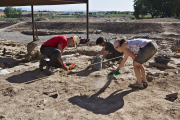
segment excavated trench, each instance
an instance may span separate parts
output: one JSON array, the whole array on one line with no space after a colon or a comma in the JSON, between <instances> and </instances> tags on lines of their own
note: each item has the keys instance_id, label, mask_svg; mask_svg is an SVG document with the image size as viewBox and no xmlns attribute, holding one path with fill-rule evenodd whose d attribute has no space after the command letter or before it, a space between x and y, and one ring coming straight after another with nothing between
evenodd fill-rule
<instances>
[{"instance_id":1,"label":"excavated trench","mask_svg":"<svg viewBox=\"0 0 180 120\"><path fill-rule=\"evenodd\" d=\"M130 34L147 33L161 33L163 32L162 25L161 23L145 23L127 22L104 22L100 23L89 23L89 29L90 31L97 30L102 30L103 32L110 33ZM86 31L86 23L82 22L36 22L37 26L37 29L42 31L43 30L47 31L47 30L51 31L66 32L64 31L75 32L81 32ZM31 22L25 22L27 23L20 24L17 26L10 29L13 29L15 31L20 31L22 32L26 30L31 30L32 24ZM176 24L176 27L180 26L180 24ZM174 27L174 24L173 25Z\"/></svg>"},{"instance_id":2,"label":"excavated trench","mask_svg":"<svg viewBox=\"0 0 180 120\"><path fill-rule=\"evenodd\" d=\"M16 24L18 22L0 22L0 29L3 28Z\"/></svg>"}]
</instances>

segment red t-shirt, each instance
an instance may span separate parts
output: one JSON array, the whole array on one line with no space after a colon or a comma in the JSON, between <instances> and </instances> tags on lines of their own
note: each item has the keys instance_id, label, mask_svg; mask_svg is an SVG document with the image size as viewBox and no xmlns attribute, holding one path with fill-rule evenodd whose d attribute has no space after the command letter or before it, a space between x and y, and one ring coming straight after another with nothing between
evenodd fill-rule
<instances>
[{"instance_id":1,"label":"red t-shirt","mask_svg":"<svg viewBox=\"0 0 180 120\"><path fill-rule=\"evenodd\" d=\"M55 36L52 38L43 43L42 46L46 46L56 48L58 48L59 43L61 46L62 44L62 49L64 49L67 45L67 41L68 37L63 35L57 35L59 36Z\"/></svg>"}]
</instances>

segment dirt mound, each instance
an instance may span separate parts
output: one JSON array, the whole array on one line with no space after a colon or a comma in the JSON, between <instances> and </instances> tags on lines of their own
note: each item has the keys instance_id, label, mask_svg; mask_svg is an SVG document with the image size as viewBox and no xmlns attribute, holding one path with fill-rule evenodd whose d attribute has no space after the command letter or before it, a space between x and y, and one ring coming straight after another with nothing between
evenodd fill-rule
<instances>
[{"instance_id":1,"label":"dirt mound","mask_svg":"<svg viewBox=\"0 0 180 120\"><path fill-rule=\"evenodd\" d=\"M17 20L21 21L31 21L32 19L28 17L22 17Z\"/></svg>"},{"instance_id":2,"label":"dirt mound","mask_svg":"<svg viewBox=\"0 0 180 120\"><path fill-rule=\"evenodd\" d=\"M163 32L162 27L163 26L159 23L140 23L122 22L105 22L101 23L90 23L89 27L90 31L97 30L102 30L102 32L111 33L127 34L131 34L146 33L144 34L151 33L161 33ZM38 29L44 29L62 31L86 31L86 23L82 23L80 22L76 23L72 22L36 22ZM26 28L30 28L31 23L29 22L27 23L20 26L20 24L18 29L22 28L22 29Z\"/></svg>"},{"instance_id":3,"label":"dirt mound","mask_svg":"<svg viewBox=\"0 0 180 120\"><path fill-rule=\"evenodd\" d=\"M10 22L0 22L0 29L3 28L10 26L17 23L18 22L10 21L12 22L8 21Z\"/></svg>"},{"instance_id":4,"label":"dirt mound","mask_svg":"<svg viewBox=\"0 0 180 120\"><path fill-rule=\"evenodd\" d=\"M40 18L36 19L36 21L49 21L51 19L45 18Z\"/></svg>"},{"instance_id":5,"label":"dirt mound","mask_svg":"<svg viewBox=\"0 0 180 120\"><path fill-rule=\"evenodd\" d=\"M180 31L179 26L180 28L180 22L175 23L175 22L172 21L178 21L178 19L172 19L168 20L171 22L164 21L164 19L154 19L155 21L159 21L157 22L153 22L153 19L143 20L133 20L130 18L123 16L125 17L115 18L98 18L98 20L97 22L97 18L89 18L94 22L90 22L89 25L89 30L91 31L98 30L102 30L102 32L120 34L141 34L139 33L148 34L146 33L152 34L156 34L160 33L167 34L178 34ZM44 18L40 18L36 20L37 28L42 30L43 29L47 31L48 30L58 32L65 32L63 31L75 32L86 31L86 26L87 28L86 22L84 19L78 18L70 18L68 19L62 18L61 21L59 20ZM13 28L14 31L21 31L21 32L25 30L32 29L32 25L31 20L32 19L24 17L17 20L30 21L20 25L19 24L17 28ZM61 33L64 34L66 33Z\"/></svg>"}]
</instances>

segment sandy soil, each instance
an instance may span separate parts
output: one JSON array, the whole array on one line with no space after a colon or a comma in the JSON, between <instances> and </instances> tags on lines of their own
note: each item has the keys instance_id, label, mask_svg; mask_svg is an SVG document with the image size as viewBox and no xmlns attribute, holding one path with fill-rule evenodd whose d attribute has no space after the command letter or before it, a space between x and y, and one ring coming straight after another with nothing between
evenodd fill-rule
<instances>
[{"instance_id":1,"label":"sandy soil","mask_svg":"<svg viewBox=\"0 0 180 120\"><path fill-rule=\"evenodd\" d=\"M4 66L0 63L2 69L0 71L5 70L11 73L4 75L0 75L0 99L1 97L0 106L0 119L9 120L59 120L57 119L66 120L93 120L91 119L100 120L132 120L136 119L153 120L155 119L160 120L178 120L180 117L180 104L178 99L167 99L165 95L177 92L179 92L180 80L180 66L179 58L175 58L178 54L174 57L175 52L171 50L171 46L174 44L174 40L179 39L170 34L162 34L161 38L153 39L158 43L159 47L158 52L155 56L167 53L173 61L167 64L174 67L174 69L162 69L150 66L148 62L153 62L155 58L153 58L143 65L146 67L146 73L149 73L153 75L148 75L149 87L143 90L132 89L127 86L131 83L134 83L136 79L133 70L132 61L129 57L124 67L119 71L123 74L116 76L109 76L108 73L113 70L119 65L116 63L111 63L108 67L104 65L102 71L95 71L91 69L89 60L102 48L93 44L80 46L78 49L70 48L66 49L65 54L79 53L79 56L70 57L65 60L66 63L77 63L77 67L75 69L65 72L61 68L53 69L54 74L50 76L46 76L43 71L38 70L39 61L35 60L28 62L23 61L25 55L27 54L25 45L21 43L15 43L9 40L1 40L0 49L0 61ZM54 92L47 95L43 92ZM3 54L4 48L6 48L5 54ZM58 90L58 96L54 91ZM164 38L166 37L170 38L167 40Z\"/></svg>"},{"instance_id":2,"label":"sandy soil","mask_svg":"<svg viewBox=\"0 0 180 120\"><path fill-rule=\"evenodd\" d=\"M153 18L141 19L135 19L129 18L125 16L123 17L112 17L114 18L106 17L89 17L89 22L122 22L126 21L131 22L151 22L155 23L160 22L180 22L180 19L178 18L155 18L151 19ZM55 19L41 18L36 21L42 21L57 22L57 21L60 22L86 22L86 17L81 17L77 18L63 18ZM14 21L33 21L29 18L28 18L24 17L26 18L21 18L17 20Z\"/></svg>"}]
</instances>

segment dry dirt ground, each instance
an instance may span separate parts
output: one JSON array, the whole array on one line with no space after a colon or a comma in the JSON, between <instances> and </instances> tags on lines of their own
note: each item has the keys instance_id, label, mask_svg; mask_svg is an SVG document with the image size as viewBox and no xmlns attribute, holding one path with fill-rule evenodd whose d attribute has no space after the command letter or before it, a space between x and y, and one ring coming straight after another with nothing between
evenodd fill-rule
<instances>
[{"instance_id":1,"label":"dry dirt ground","mask_svg":"<svg viewBox=\"0 0 180 120\"><path fill-rule=\"evenodd\" d=\"M171 39L166 40L167 34L160 39L153 39L158 43L159 47L157 55L161 55L165 53L171 56L172 61L167 64L173 68L169 69L157 68L149 65L149 62L154 62L154 57L144 64L146 68L146 72L152 75L147 75L149 82L149 87L142 90L132 89L127 86L131 83L134 83L136 79L134 74L132 62L131 58L129 58L122 69L120 69L121 75L115 76L109 76L108 73L115 69L118 65L117 63L112 63L107 67L105 65L101 71L95 71L91 69L89 59L96 55L102 48L93 44L95 43L80 46L77 49L73 48L66 48L65 54L79 53L79 55L67 58L64 63L75 63L78 65L74 70L64 71L61 68L53 69L54 74L50 76L46 76L43 71L38 70L39 60L33 60L30 62L23 61L25 55L27 54L26 45L20 43L16 43L11 40L1 40L0 47L0 67L2 68L0 74L0 99L1 97L0 106L0 119L9 120L85 120L132 120L136 119L151 120L179 120L180 116L180 101L177 99L169 99L165 96L175 92L179 92L180 80L180 67L179 54L175 54L172 48L175 42L174 40L178 40L177 36L174 37L174 34L169 34ZM10 72L4 75L1 72ZM54 92L47 94L43 92Z\"/></svg>"}]
</instances>

